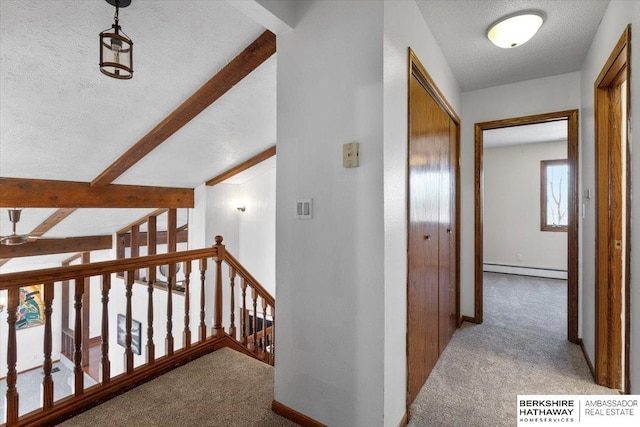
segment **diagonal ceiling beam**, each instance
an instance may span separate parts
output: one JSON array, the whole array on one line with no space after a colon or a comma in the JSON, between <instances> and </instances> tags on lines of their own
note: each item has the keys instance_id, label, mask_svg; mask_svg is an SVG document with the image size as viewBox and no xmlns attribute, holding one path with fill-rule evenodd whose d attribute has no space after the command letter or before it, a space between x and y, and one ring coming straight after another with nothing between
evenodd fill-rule
<instances>
[{"instance_id":1,"label":"diagonal ceiling beam","mask_svg":"<svg viewBox=\"0 0 640 427\"><path fill-rule=\"evenodd\" d=\"M110 185L95 187L87 183L79 182L12 178L0 178L0 207L7 207L17 206L26 207L92 208L151 208L159 206L174 208L189 208L194 206L194 189L122 185ZM65 212L56 212L54 216L62 216ZM37 228L46 228L45 224L40 224Z\"/></svg>"},{"instance_id":2,"label":"diagonal ceiling beam","mask_svg":"<svg viewBox=\"0 0 640 427\"><path fill-rule=\"evenodd\" d=\"M276 147L275 145L253 157L246 161L234 167L207 181L206 184L208 186L212 186L224 181L250 168L275 155L276 153Z\"/></svg>"},{"instance_id":3,"label":"diagonal ceiling beam","mask_svg":"<svg viewBox=\"0 0 640 427\"><path fill-rule=\"evenodd\" d=\"M34 229L29 235L31 236L40 237L57 225L66 218L77 209L75 208L65 208L57 210Z\"/></svg>"},{"instance_id":4,"label":"diagonal ceiling beam","mask_svg":"<svg viewBox=\"0 0 640 427\"><path fill-rule=\"evenodd\" d=\"M112 235L106 235L104 236L98 236L78 237L58 239L43 239L19 245L11 246L0 245L0 258L11 258L33 256L75 252L81 252L105 249L111 249L112 245Z\"/></svg>"},{"instance_id":5,"label":"diagonal ceiling beam","mask_svg":"<svg viewBox=\"0 0 640 427\"><path fill-rule=\"evenodd\" d=\"M122 155L90 184L94 186L106 185L111 183L131 167L190 121L248 75L276 52L276 37L271 31L267 30L215 75L190 97L146 135Z\"/></svg>"}]
</instances>

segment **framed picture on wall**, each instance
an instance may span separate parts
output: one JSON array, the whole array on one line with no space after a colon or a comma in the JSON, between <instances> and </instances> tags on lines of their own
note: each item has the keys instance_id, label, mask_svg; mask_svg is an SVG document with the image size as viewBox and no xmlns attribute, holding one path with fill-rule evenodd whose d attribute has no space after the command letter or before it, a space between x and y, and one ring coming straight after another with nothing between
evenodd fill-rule
<instances>
[{"instance_id":1,"label":"framed picture on wall","mask_svg":"<svg viewBox=\"0 0 640 427\"><path fill-rule=\"evenodd\" d=\"M133 319L131 321L131 348L133 352L138 355L141 355L141 332L142 326L140 322ZM126 316L122 314L118 314L117 321L117 344L123 347L126 347Z\"/></svg>"},{"instance_id":2,"label":"framed picture on wall","mask_svg":"<svg viewBox=\"0 0 640 427\"><path fill-rule=\"evenodd\" d=\"M17 330L30 328L36 326L40 326L44 324L44 309L42 284L37 285L27 286L19 288L19 302L16 315L17 317L15 328Z\"/></svg>"}]
</instances>

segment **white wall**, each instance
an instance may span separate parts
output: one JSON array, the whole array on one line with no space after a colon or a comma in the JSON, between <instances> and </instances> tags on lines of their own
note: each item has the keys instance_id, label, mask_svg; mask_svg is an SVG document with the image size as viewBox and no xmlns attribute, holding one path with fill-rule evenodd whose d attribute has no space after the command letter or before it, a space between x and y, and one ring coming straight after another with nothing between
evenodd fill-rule
<instances>
[{"instance_id":1,"label":"white wall","mask_svg":"<svg viewBox=\"0 0 640 427\"><path fill-rule=\"evenodd\" d=\"M239 199L246 208L245 212L237 212L239 219L239 253L232 253L265 288L270 294L275 296L275 268L276 256L275 252L276 196L276 171L275 167L249 180L237 185Z\"/></svg>"},{"instance_id":2,"label":"white wall","mask_svg":"<svg viewBox=\"0 0 640 427\"><path fill-rule=\"evenodd\" d=\"M472 317L474 313L474 169L474 123L580 108L580 72L565 74L462 93L462 129L461 152L461 219L462 223L461 244L461 314Z\"/></svg>"},{"instance_id":3,"label":"white wall","mask_svg":"<svg viewBox=\"0 0 640 427\"><path fill-rule=\"evenodd\" d=\"M567 232L540 231L540 216L541 160L566 159L567 141L562 141L515 145L485 149L483 158L484 174L483 257L485 263L567 271ZM521 254L521 260L516 255Z\"/></svg>"},{"instance_id":4,"label":"white wall","mask_svg":"<svg viewBox=\"0 0 640 427\"><path fill-rule=\"evenodd\" d=\"M594 103L593 84L628 23L632 23L631 84L631 115L640 111L640 79L636 77L640 67L640 1L620 1L612 0L609 5L582 67L581 134L582 188L593 190L595 186L594 117ZM631 350L630 358L631 391L634 395L640 393L640 327L637 326L640 318L640 288L638 279L640 275L640 262L637 255L640 245L640 150L634 149L631 155L632 184L631 265ZM586 216L582 225L583 241L582 252L583 262L582 266L583 284L582 302L583 312L582 320L583 324L582 333L583 343L593 363L595 359L595 275L594 267L595 253L595 207L594 198L589 201L583 200L586 204Z\"/></svg>"},{"instance_id":5,"label":"white wall","mask_svg":"<svg viewBox=\"0 0 640 427\"><path fill-rule=\"evenodd\" d=\"M275 376L275 400L328 425L361 426L381 425L383 417L383 337L384 322L383 279L383 107L382 66L383 2L354 2L298 1L296 5L296 30L278 36L278 154L276 210L277 256L276 262L278 327L276 333L277 352ZM360 142L360 167L342 169L342 144L353 141ZM294 219L295 200L306 197L313 198L313 220Z\"/></svg>"},{"instance_id":6,"label":"white wall","mask_svg":"<svg viewBox=\"0 0 640 427\"><path fill-rule=\"evenodd\" d=\"M408 83L408 57L407 48L411 47L454 109L460 114L461 104L460 89L452 73L414 1L393 1L384 3L384 39L383 43L384 63L384 276L384 426L397 426L406 410L406 298L407 243L406 236L407 225L406 206L408 111L407 105Z\"/></svg>"}]
</instances>

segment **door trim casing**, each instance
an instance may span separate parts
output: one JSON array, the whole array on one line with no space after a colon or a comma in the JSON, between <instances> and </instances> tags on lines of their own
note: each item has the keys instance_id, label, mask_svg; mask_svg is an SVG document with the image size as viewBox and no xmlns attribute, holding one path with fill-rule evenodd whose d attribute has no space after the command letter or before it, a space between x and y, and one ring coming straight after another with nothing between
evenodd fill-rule
<instances>
[{"instance_id":1,"label":"door trim casing","mask_svg":"<svg viewBox=\"0 0 640 427\"><path fill-rule=\"evenodd\" d=\"M594 83L595 165L596 186L595 191L596 200L595 269L595 337L594 378L598 384L613 388L622 388L623 392L630 393L629 363L630 359L630 296L631 221L631 158L631 135L629 123L631 112L631 27L629 23L623 32ZM625 261L622 267L625 271L624 278L624 319L619 319L623 309L618 292L612 292L609 286L609 280L604 280L600 275L609 273L609 263L602 259L602 251L607 249L610 242L600 242L601 229L607 222L600 217L600 209L603 171L600 158L606 156L609 162L611 104L609 98L609 90L617 85L621 77L627 80L626 97L627 122L621 125L627 127L626 150L626 192L626 212L617 212L626 219L626 229L622 230L626 238ZM618 356L618 352L624 362L624 369L621 373L622 378L612 378L614 357ZM624 327L625 340L623 348L613 337L618 327ZM607 201L610 193L606 192Z\"/></svg>"},{"instance_id":2,"label":"door trim casing","mask_svg":"<svg viewBox=\"0 0 640 427\"><path fill-rule=\"evenodd\" d=\"M474 125L475 142L474 146L475 180L475 255L474 262L475 302L474 317L469 319L475 323L482 323L483 319L483 214L482 210L484 193L483 184L483 131L488 130L563 120L567 120L567 156L569 167L569 186L567 247L568 251L567 280L567 337L570 342L578 344L578 269L579 247L578 243L579 201L579 152L578 109L526 116L478 123Z\"/></svg>"}]
</instances>

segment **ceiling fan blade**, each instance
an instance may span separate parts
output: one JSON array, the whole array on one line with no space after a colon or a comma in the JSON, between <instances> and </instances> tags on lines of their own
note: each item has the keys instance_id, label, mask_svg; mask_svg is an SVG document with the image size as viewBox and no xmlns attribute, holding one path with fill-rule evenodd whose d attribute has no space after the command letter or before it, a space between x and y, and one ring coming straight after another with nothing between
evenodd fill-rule
<instances>
[{"instance_id":1,"label":"ceiling fan blade","mask_svg":"<svg viewBox=\"0 0 640 427\"><path fill-rule=\"evenodd\" d=\"M8 246L11 246L20 245L28 242L28 236L24 235L18 235L14 233L14 234L0 238L0 244Z\"/></svg>"}]
</instances>

